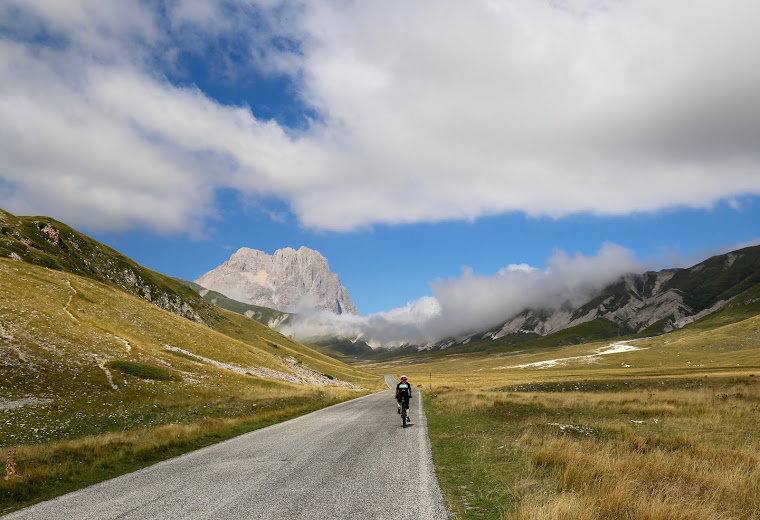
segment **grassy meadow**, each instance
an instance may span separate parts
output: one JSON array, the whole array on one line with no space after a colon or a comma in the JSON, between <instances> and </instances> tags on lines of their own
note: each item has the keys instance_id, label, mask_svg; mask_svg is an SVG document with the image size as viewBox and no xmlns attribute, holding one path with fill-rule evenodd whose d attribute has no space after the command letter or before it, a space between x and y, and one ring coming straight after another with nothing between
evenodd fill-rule
<instances>
[{"instance_id":1,"label":"grassy meadow","mask_svg":"<svg viewBox=\"0 0 760 520\"><path fill-rule=\"evenodd\" d=\"M16 476L0 480L0 514L142 467L181 453L382 388L382 379L317 353L245 317L222 310L226 319L212 329L164 310L120 290L94 280L0 258L0 448L5 459L8 450L16 450Z\"/></svg>"},{"instance_id":2,"label":"grassy meadow","mask_svg":"<svg viewBox=\"0 0 760 520\"><path fill-rule=\"evenodd\" d=\"M448 505L458 519L571 520L719 520L760 519L760 315L734 323L703 326L700 322L666 335L613 346L609 342L498 354L458 355L372 364L369 368L383 373L407 374L412 382L426 391L426 409L437 474Z\"/></svg>"}]
</instances>

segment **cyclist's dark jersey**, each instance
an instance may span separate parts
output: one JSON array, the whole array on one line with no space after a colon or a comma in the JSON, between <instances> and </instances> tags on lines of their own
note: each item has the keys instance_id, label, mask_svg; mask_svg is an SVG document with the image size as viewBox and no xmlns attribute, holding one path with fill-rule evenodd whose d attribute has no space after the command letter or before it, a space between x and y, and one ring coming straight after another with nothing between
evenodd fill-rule
<instances>
[{"instance_id":1,"label":"cyclist's dark jersey","mask_svg":"<svg viewBox=\"0 0 760 520\"><path fill-rule=\"evenodd\" d=\"M403 399L408 406L409 399L413 396L412 395L411 385L407 382L401 382L397 383L396 392L396 396L398 403Z\"/></svg>"}]
</instances>

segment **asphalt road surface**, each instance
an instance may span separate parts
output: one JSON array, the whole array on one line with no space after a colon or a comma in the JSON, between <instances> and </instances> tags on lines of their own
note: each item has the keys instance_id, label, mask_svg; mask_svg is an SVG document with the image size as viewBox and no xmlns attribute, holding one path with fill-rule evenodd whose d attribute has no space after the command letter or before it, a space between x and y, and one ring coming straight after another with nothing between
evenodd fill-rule
<instances>
[{"instance_id":1,"label":"asphalt road surface","mask_svg":"<svg viewBox=\"0 0 760 520\"><path fill-rule=\"evenodd\" d=\"M421 404L421 394L416 391L411 402L411 425L402 429L392 391L388 390L337 405L168 460L133 473L107 481L7 515L4 519L86 520L125 519L310 519L391 519L402 518L433 520L448 518L432 464L427 427ZM395 386L395 380L386 376L387 381Z\"/></svg>"}]
</instances>

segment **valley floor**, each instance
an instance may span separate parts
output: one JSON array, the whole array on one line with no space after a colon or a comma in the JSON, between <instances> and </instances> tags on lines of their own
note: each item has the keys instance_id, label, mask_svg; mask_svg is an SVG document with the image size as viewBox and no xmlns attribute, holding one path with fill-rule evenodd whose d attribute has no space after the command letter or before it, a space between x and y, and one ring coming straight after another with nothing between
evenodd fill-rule
<instances>
[{"instance_id":1,"label":"valley floor","mask_svg":"<svg viewBox=\"0 0 760 520\"><path fill-rule=\"evenodd\" d=\"M374 370L407 374L413 383L428 394L428 421L437 475L449 507L457 519L562 520L723 520L760 519L760 364L760 316L709 330L691 329L623 345L602 343L504 355L454 356L420 361L400 360L365 366Z\"/></svg>"}]
</instances>

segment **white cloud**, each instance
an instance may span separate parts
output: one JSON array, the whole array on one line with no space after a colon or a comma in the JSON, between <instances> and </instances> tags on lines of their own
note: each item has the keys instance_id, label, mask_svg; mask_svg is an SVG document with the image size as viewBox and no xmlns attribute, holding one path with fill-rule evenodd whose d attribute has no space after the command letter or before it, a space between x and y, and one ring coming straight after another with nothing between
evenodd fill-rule
<instances>
[{"instance_id":1,"label":"white cloud","mask_svg":"<svg viewBox=\"0 0 760 520\"><path fill-rule=\"evenodd\" d=\"M57 56L35 55L12 43L0 41L0 52L5 58L0 66L0 75L5 78L12 76L14 81L0 83L0 154L3 158L0 176L13 187L12 199L2 201L6 208L17 212L17 207L44 208L54 214L68 217L77 222L88 222L92 227L119 228L133 224L161 230L185 231L190 227L200 225L200 218L186 219L188 215L206 216L212 213L211 200L205 190L198 162L186 160L173 144L163 143L132 125L130 121L119 118L98 101L88 77L76 77L55 70Z\"/></svg>"},{"instance_id":2,"label":"white cloud","mask_svg":"<svg viewBox=\"0 0 760 520\"><path fill-rule=\"evenodd\" d=\"M705 207L748 194L760 195L760 107L755 100L760 87L760 36L753 24L760 16L760 4L752 0L694 1L687 6L658 0L572 1L371 2L303 1L176 1L160 12L143 2L8 0L0 10L0 180L0 206L16 212L46 212L73 223L107 228L146 227L165 232L198 232L214 214L214 189L233 188L254 202L262 196L285 199L306 227L347 230L379 223L407 223L474 218L513 211L558 217L578 212L618 216L678 206ZM250 67L266 74L289 74L303 103L314 110L319 119L298 132L257 118L247 106L223 106L198 89L173 86L163 78L183 52L207 57L215 74L244 78ZM246 52L236 61L225 54L230 41Z\"/></svg>"},{"instance_id":3,"label":"white cloud","mask_svg":"<svg viewBox=\"0 0 760 520\"><path fill-rule=\"evenodd\" d=\"M751 94L760 84L756 69L746 66L759 58L760 39L745 20L760 7L747 1L722 4L717 15L714 3L698 2L684 8L663 2L619 2L605 4L603 9L576 2L574 8L558 9L548 2L521 2L483 4L476 2L446 4L418 3L407 9L397 3L352 3L337 10L333 3L314 3L305 24L316 43L305 50L306 96L336 125L345 128L351 151L363 158L362 181L355 191L364 202L360 211L340 206L344 194L329 191L296 195L296 206L307 224L335 228L375 222L409 222L474 217L508 211L559 216L581 211L617 215L678 205L707 206L731 193L756 192L760 189L756 149L751 143L760 137L760 112Z\"/></svg>"},{"instance_id":4,"label":"white cloud","mask_svg":"<svg viewBox=\"0 0 760 520\"><path fill-rule=\"evenodd\" d=\"M459 278L436 281L431 285L434 297L426 297L391 311L367 316L339 315L323 312L300 315L280 330L303 341L328 336L340 336L352 339L360 338L372 345L395 346L406 344L427 344L449 338L464 338L469 334L497 326L527 308L553 309L567 303L579 305L624 274L643 271L643 265L635 260L631 251L614 244L605 244L593 258L580 254L571 256L560 250L550 259L543 270L523 264L502 269L494 275L478 275L467 268Z\"/></svg>"}]
</instances>

